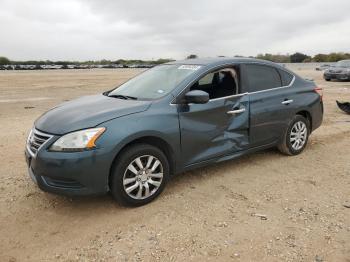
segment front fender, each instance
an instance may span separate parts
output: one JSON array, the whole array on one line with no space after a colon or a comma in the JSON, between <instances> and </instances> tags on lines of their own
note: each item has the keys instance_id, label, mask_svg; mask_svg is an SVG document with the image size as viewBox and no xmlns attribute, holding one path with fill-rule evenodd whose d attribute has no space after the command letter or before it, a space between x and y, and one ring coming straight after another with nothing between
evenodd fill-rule
<instances>
[{"instance_id":1,"label":"front fender","mask_svg":"<svg viewBox=\"0 0 350 262\"><path fill-rule=\"evenodd\" d=\"M111 166L115 158L124 147L138 139L146 137L154 137L162 140L168 144L172 152L175 159L179 159L181 153L180 136L177 111L175 107L167 112L162 111L159 115L156 111L148 111L126 116L108 121L100 125L106 128L105 132L97 142L96 145L107 149L110 153L111 157Z\"/></svg>"}]
</instances>

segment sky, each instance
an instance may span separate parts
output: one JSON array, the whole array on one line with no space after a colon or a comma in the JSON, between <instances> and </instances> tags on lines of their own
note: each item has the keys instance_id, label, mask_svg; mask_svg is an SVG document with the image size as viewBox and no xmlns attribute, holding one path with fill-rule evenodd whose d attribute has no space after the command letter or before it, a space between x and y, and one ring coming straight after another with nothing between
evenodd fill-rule
<instances>
[{"instance_id":1,"label":"sky","mask_svg":"<svg viewBox=\"0 0 350 262\"><path fill-rule=\"evenodd\" d=\"M114 60L122 58L127 59L152 59L165 58L182 59L191 54L196 54L201 57L226 56L240 55L245 56L254 56L260 53L293 53L297 51L313 55L318 53L341 52L350 52L350 0L247 0L243 1L225 0L105 0L0 0L0 56L5 56L13 60L94 60L107 59Z\"/></svg>"}]
</instances>

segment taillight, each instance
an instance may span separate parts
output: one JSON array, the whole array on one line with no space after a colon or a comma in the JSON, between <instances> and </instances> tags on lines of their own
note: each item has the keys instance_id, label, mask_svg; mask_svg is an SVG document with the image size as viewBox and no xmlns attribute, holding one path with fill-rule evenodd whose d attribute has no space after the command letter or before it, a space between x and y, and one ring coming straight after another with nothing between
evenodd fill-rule
<instances>
[{"instance_id":1,"label":"taillight","mask_svg":"<svg viewBox=\"0 0 350 262\"><path fill-rule=\"evenodd\" d=\"M314 90L314 91L320 95L321 100L322 102L323 96L323 89L319 87L315 87Z\"/></svg>"}]
</instances>

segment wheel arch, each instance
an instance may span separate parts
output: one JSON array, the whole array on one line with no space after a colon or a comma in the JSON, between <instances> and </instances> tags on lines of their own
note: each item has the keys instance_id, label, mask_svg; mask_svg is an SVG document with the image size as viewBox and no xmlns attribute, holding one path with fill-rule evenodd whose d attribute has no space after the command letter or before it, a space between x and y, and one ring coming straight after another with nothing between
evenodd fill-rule
<instances>
[{"instance_id":1,"label":"wheel arch","mask_svg":"<svg viewBox=\"0 0 350 262\"><path fill-rule=\"evenodd\" d=\"M297 112L296 115L300 115L304 117L309 121L310 127L310 131L311 133L313 129L312 128L312 117L310 112L306 110L301 110Z\"/></svg>"}]
</instances>

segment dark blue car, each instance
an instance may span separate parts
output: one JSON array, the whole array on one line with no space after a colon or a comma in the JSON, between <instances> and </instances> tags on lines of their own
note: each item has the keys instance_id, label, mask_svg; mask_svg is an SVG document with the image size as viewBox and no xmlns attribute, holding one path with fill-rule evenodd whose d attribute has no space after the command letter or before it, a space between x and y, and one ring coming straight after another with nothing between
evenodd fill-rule
<instances>
[{"instance_id":1,"label":"dark blue car","mask_svg":"<svg viewBox=\"0 0 350 262\"><path fill-rule=\"evenodd\" d=\"M313 82L303 79L292 72L274 63L259 60L238 58L217 58L215 59L197 59L167 63L150 69L131 79L117 88L102 94L84 97L62 104L52 109L37 119L29 135L25 152L30 175L40 188L49 192L71 195L85 195L111 192L114 198L122 204L136 206L148 203L159 195L172 175L213 163L235 158L248 153L272 147L278 147L280 151L288 155L297 155L305 149L310 133L321 125L323 114L323 108L321 91Z\"/></svg>"}]
</instances>

